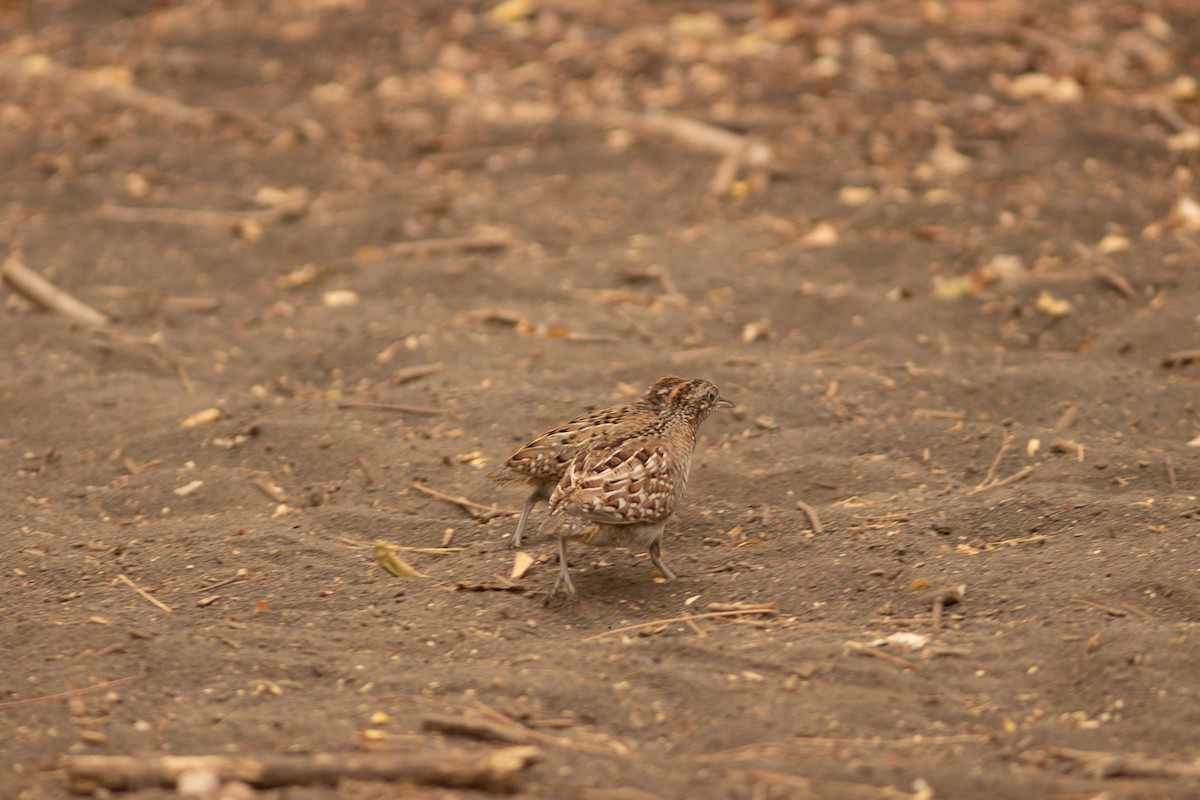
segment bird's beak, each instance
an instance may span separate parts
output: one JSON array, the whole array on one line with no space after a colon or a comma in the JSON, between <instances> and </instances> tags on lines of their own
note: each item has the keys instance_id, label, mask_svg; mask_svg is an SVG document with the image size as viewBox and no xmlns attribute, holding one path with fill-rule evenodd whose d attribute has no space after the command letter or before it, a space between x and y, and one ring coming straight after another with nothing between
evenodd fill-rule
<instances>
[{"instance_id":1,"label":"bird's beak","mask_svg":"<svg viewBox=\"0 0 1200 800\"><path fill-rule=\"evenodd\" d=\"M734 403L722 397L719 397L714 407L721 408L732 408L736 407Z\"/></svg>"}]
</instances>

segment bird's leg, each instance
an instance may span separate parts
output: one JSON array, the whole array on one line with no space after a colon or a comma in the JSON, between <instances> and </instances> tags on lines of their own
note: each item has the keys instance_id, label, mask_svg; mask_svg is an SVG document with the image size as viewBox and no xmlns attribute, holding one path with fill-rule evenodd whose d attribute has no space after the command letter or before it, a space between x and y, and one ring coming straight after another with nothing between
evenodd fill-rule
<instances>
[{"instance_id":1,"label":"bird's leg","mask_svg":"<svg viewBox=\"0 0 1200 800\"><path fill-rule=\"evenodd\" d=\"M664 563L661 556L661 549L660 540L654 540L648 547L649 556L653 564L659 571L666 580L672 580L677 577Z\"/></svg>"},{"instance_id":2,"label":"bird's leg","mask_svg":"<svg viewBox=\"0 0 1200 800\"><path fill-rule=\"evenodd\" d=\"M570 576L569 571L566 550L566 538L560 536L558 539L558 545L560 569L559 574L549 596L553 596L558 590L561 585L566 593L572 597L576 597L576 591Z\"/></svg>"},{"instance_id":3,"label":"bird's leg","mask_svg":"<svg viewBox=\"0 0 1200 800\"><path fill-rule=\"evenodd\" d=\"M532 509L535 503L540 499L541 488L534 490L527 499L521 513L516 531L512 538L511 547L516 548L521 546L523 532Z\"/></svg>"}]
</instances>

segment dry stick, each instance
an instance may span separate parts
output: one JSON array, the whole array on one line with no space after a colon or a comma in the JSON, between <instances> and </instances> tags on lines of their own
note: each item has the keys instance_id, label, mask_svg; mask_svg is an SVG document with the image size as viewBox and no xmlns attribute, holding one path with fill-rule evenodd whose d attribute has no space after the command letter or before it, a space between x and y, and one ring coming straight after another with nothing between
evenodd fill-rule
<instances>
[{"instance_id":1,"label":"dry stick","mask_svg":"<svg viewBox=\"0 0 1200 800\"><path fill-rule=\"evenodd\" d=\"M448 252L504 249L513 245L513 239L507 235L497 234L485 234L451 238L429 239L390 243L386 248L387 255L402 256Z\"/></svg>"},{"instance_id":2,"label":"dry stick","mask_svg":"<svg viewBox=\"0 0 1200 800\"><path fill-rule=\"evenodd\" d=\"M814 781L804 777L776 770L757 768L744 770L745 774L754 781L786 787L793 790L785 796L801 798L839 797L850 798L868 798L872 800L916 800L917 795L899 791L891 786L880 787L872 785L831 780Z\"/></svg>"},{"instance_id":3,"label":"dry stick","mask_svg":"<svg viewBox=\"0 0 1200 800\"><path fill-rule=\"evenodd\" d=\"M512 744L527 744L528 740L523 731L511 724L501 723L472 714L457 715L435 714L427 714L422 717L421 722L422 729L448 734L465 736L482 740L506 742Z\"/></svg>"},{"instance_id":4,"label":"dry stick","mask_svg":"<svg viewBox=\"0 0 1200 800\"><path fill-rule=\"evenodd\" d=\"M591 641L635 630L682 622L686 622L705 619L753 614L757 615L778 613L778 609L773 606L761 606L725 611L720 611L656 620L623 627L603 632L587 637L582 641Z\"/></svg>"},{"instance_id":5,"label":"dry stick","mask_svg":"<svg viewBox=\"0 0 1200 800\"><path fill-rule=\"evenodd\" d=\"M403 368L394 373L391 380L394 385L401 385L442 371L444 366L440 363L434 364L417 365Z\"/></svg>"},{"instance_id":6,"label":"dry stick","mask_svg":"<svg viewBox=\"0 0 1200 800\"><path fill-rule=\"evenodd\" d=\"M268 479L264 478L257 478L250 481L251 485L276 503L282 503L286 501L286 494L283 489Z\"/></svg>"},{"instance_id":7,"label":"dry stick","mask_svg":"<svg viewBox=\"0 0 1200 800\"><path fill-rule=\"evenodd\" d=\"M500 509L495 506L486 506L472 501L465 497L449 495L415 481L411 486L418 491L435 498L457 505L474 518L485 521L502 516L516 516L519 512L512 510Z\"/></svg>"},{"instance_id":8,"label":"dry stick","mask_svg":"<svg viewBox=\"0 0 1200 800\"><path fill-rule=\"evenodd\" d=\"M1170 488L1175 489L1177 488L1177 477L1173 461L1169 453L1164 454L1164 463Z\"/></svg>"},{"instance_id":9,"label":"dry stick","mask_svg":"<svg viewBox=\"0 0 1200 800\"><path fill-rule=\"evenodd\" d=\"M1102 266L1097 268L1097 276L1102 279L1105 283L1117 291L1127 299L1132 299L1136 296L1136 292L1126 278L1118 273Z\"/></svg>"},{"instance_id":10,"label":"dry stick","mask_svg":"<svg viewBox=\"0 0 1200 800\"><path fill-rule=\"evenodd\" d=\"M103 682L89 686L37 697L0 702L0 710L56 701L110 688L128 683L142 677L142 672L121 678Z\"/></svg>"},{"instance_id":11,"label":"dry stick","mask_svg":"<svg viewBox=\"0 0 1200 800\"><path fill-rule=\"evenodd\" d=\"M628 758L632 755L624 745L606 747L577 741L563 737L558 737L535 730L490 707L481 701L477 700L473 703L477 711L497 724L509 727L531 742L569 749L596 755L618 758Z\"/></svg>"},{"instance_id":12,"label":"dry stick","mask_svg":"<svg viewBox=\"0 0 1200 800\"><path fill-rule=\"evenodd\" d=\"M214 121L216 114L210 109L191 106L131 85L125 85L80 71L56 64L44 57L33 56L22 59L10 58L0 58L0 73L52 79L69 90L85 90L105 97L113 101L177 123L206 127Z\"/></svg>"},{"instance_id":13,"label":"dry stick","mask_svg":"<svg viewBox=\"0 0 1200 800\"><path fill-rule=\"evenodd\" d=\"M1151 109L1159 119L1180 133L1200 133L1200 128L1190 123L1180 115L1171 99L1167 97L1156 97L1151 103Z\"/></svg>"},{"instance_id":14,"label":"dry stick","mask_svg":"<svg viewBox=\"0 0 1200 800\"><path fill-rule=\"evenodd\" d=\"M251 756L162 756L140 757L97 755L65 756L62 761L72 792L92 793L101 788L112 790L134 790L158 786L173 787L184 772L196 770L214 773L223 781L242 781L259 788L299 785L335 785L345 779L408 781L418 784L497 791L512 791L518 773L535 760L539 752L536 747L522 746L478 753L460 752L406 753L328 753Z\"/></svg>"},{"instance_id":15,"label":"dry stick","mask_svg":"<svg viewBox=\"0 0 1200 800\"><path fill-rule=\"evenodd\" d=\"M377 482L367 462L364 457L359 457L357 460L358 465L364 474L366 480L366 484L368 488L376 486Z\"/></svg>"},{"instance_id":16,"label":"dry stick","mask_svg":"<svg viewBox=\"0 0 1200 800\"><path fill-rule=\"evenodd\" d=\"M119 574L117 578L126 584L145 599L166 612L173 612L171 608L154 597L145 590L140 587L124 574Z\"/></svg>"},{"instance_id":17,"label":"dry stick","mask_svg":"<svg viewBox=\"0 0 1200 800\"><path fill-rule=\"evenodd\" d=\"M203 209L148 207L132 207L105 205L96 210L102 218L117 222L220 227L232 227L249 220L265 224L301 218L307 211L307 201L303 204L295 204L266 209L251 209L243 211L226 211Z\"/></svg>"},{"instance_id":18,"label":"dry stick","mask_svg":"<svg viewBox=\"0 0 1200 800\"><path fill-rule=\"evenodd\" d=\"M1107 605L1084 598L1072 598L1071 602L1077 604L1103 611L1113 616L1122 617L1132 615L1140 617L1145 620L1150 621L1154 620L1154 617L1141 610L1131 607L1126 608Z\"/></svg>"},{"instance_id":19,"label":"dry stick","mask_svg":"<svg viewBox=\"0 0 1200 800\"><path fill-rule=\"evenodd\" d=\"M654 343L656 339L655 335L642 323L632 316L620 308L612 307L610 312L628 325L641 337L648 343Z\"/></svg>"},{"instance_id":20,"label":"dry stick","mask_svg":"<svg viewBox=\"0 0 1200 800\"><path fill-rule=\"evenodd\" d=\"M609 124L629 127L648 132L666 134L685 144L726 156L736 156L741 163L754 168L770 169L773 159L772 148L759 138L744 136L727 129L697 120L656 112L636 113L614 110L599 113L599 121Z\"/></svg>"},{"instance_id":21,"label":"dry stick","mask_svg":"<svg viewBox=\"0 0 1200 800\"><path fill-rule=\"evenodd\" d=\"M445 412L438 408L364 401L357 401L347 400L338 402L337 409L352 409L357 408L383 410L396 412L429 415L439 415Z\"/></svg>"},{"instance_id":22,"label":"dry stick","mask_svg":"<svg viewBox=\"0 0 1200 800\"><path fill-rule=\"evenodd\" d=\"M44 309L60 313L86 326L100 326L108 324L110 320L107 316L64 291L24 265L17 254L13 254L0 265L0 279L14 291Z\"/></svg>"},{"instance_id":23,"label":"dry stick","mask_svg":"<svg viewBox=\"0 0 1200 800\"><path fill-rule=\"evenodd\" d=\"M1200 349L1190 349L1168 353L1162 360L1162 366L1170 368L1171 367L1184 366L1200 360Z\"/></svg>"},{"instance_id":24,"label":"dry stick","mask_svg":"<svg viewBox=\"0 0 1200 800\"><path fill-rule=\"evenodd\" d=\"M818 535L823 533L824 529L816 511L811 505L802 501L796 500L796 507L804 513L808 519L813 533Z\"/></svg>"},{"instance_id":25,"label":"dry stick","mask_svg":"<svg viewBox=\"0 0 1200 800\"><path fill-rule=\"evenodd\" d=\"M404 546L392 544L388 544L389 547L397 551L444 555L464 551L466 547L426 547ZM342 536L337 539L351 546L361 548L373 548L375 544L366 542L358 541Z\"/></svg>"},{"instance_id":26,"label":"dry stick","mask_svg":"<svg viewBox=\"0 0 1200 800\"><path fill-rule=\"evenodd\" d=\"M919 408L912 411L913 418L938 419L945 419L958 421L965 419L966 412L961 410L948 410Z\"/></svg>"},{"instance_id":27,"label":"dry stick","mask_svg":"<svg viewBox=\"0 0 1200 800\"><path fill-rule=\"evenodd\" d=\"M1022 480L1034 472L1034 466L1027 465L1019 470L1015 473L1003 479L994 482L986 489L998 488L1012 484Z\"/></svg>"},{"instance_id":28,"label":"dry stick","mask_svg":"<svg viewBox=\"0 0 1200 800\"><path fill-rule=\"evenodd\" d=\"M1069 748L1054 748L1051 752L1057 756L1082 762L1090 775L1095 778L1133 777L1154 778L1193 778L1200 777L1200 763L1188 763L1137 754L1128 754L1078 750Z\"/></svg>"},{"instance_id":29,"label":"dry stick","mask_svg":"<svg viewBox=\"0 0 1200 800\"><path fill-rule=\"evenodd\" d=\"M980 492L991 487L994 482L995 471L1008 447L1012 437L1006 434L997 453L991 464L985 477L975 488L972 493Z\"/></svg>"},{"instance_id":30,"label":"dry stick","mask_svg":"<svg viewBox=\"0 0 1200 800\"><path fill-rule=\"evenodd\" d=\"M908 669L917 669L917 664L908 660L885 652L877 648L851 641L846 643L846 647L855 652L881 659L895 665Z\"/></svg>"}]
</instances>

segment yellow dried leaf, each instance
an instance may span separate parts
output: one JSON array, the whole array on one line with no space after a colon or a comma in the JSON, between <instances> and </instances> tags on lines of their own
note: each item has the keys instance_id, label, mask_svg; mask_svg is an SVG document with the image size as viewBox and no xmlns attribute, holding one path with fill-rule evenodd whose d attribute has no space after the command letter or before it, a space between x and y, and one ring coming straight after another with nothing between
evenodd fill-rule
<instances>
[{"instance_id":1,"label":"yellow dried leaf","mask_svg":"<svg viewBox=\"0 0 1200 800\"><path fill-rule=\"evenodd\" d=\"M1043 290L1039 295L1035 303L1035 308L1040 312L1048 316L1057 318L1069 315L1073 309L1072 304L1067 299L1055 298L1048 290Z\"/></svg>"},{"instance_id":2,"label":"yellow dried leaf","mask_svg":"<svg viewBox=\"0 0 1200 800\"><path fill-rule=\"evenodd\" d=\"M832 223L825 221L817 223L807 234L800 238L799 243L805 247L816 248L832 247L839 242L839 233Z\"/></svg>"},{"instance_id":3,"label":"yellow dried leaf","mask_svg":"<svg viewBox=\"0 0 1200 800\"><path fill-rule=\"evenodd\" d=\"M188 428L211 424L221 419L222 415L221 409L212 407L193 413L180 422L181 427Z\"/></svg>"},{"instance_id":4,"label":"yellow dried leaf","mask_svg":"<svg viewBox=\"0 0 1200 800\"><path fill-rule=\"evenodd\" d=\"M488 11L488 17L492 23L498 25L506 25L526 18L534 14L537 8L533 0L505 0Z\"/></svg>"},{"instance_id":5,"label":"yellow dried leaf","mask_svg":"<svg viewBox=\"0 0 1200 800\"><path fill-rule=\"evenodd\" d=\"M1097 245L1097 252L1101 254L1112 254L1122 252L1129 250L1131 246L1131 242L1128 237L1115 234L1110 234L1103 237Z\"/></svg>"},{"instance_id":6,"label":"yellow dried leaf","mask_svg":"<svg viewBox=\"0 0 1200 800\"><path fill-rule=\"evenodd\" d=\"M393 549L385 542L377 539L374 544L374 552L377 565L395 577L408 578L420 578L427 577L416 570L399 557Z\"/></svg>"},{"instance_id":7,"label":"yellow dried leaf","mask_svg":"<svg viewBox=\"0 0 1200 800\"><path fill-rule=\"evenodd\" d=\"M277 288L284 289L291 289L300 288L316 282L320 278L321 273L318 267L312 264L305 264L284 275L277 277L275 281Z\"/></svg>"},{"instance_id":8,"label":"yellow dried leaf","mask_svg":"<svg viewBox=\"0 0 1200 800\"><path fill-rule=\"evenodd\" d=\"M909 588L912 591L922 591L930 588L932 584L926 578L918 578L911 582Z\"/></svg>"},{"instance_id":9,"label":"yellow dried leaf","mask_svg":"<svg viewBox=\"0 0 1200 800\"><path fill-rule=\"evenodd\" d=\"M976 289L975 281L970 275L945 278L941 276L934 276L933 296L941 300L954 300L974 294Z\"/></svg>"},{"instance_id":10,"label":"yellow dried leaf","mask_svg":"<svg viewBox=\"0 0 1200 800\"><path fill-rule=\"evenodd\" d=\"M344 289L342 290L331 290L324 293L323 298L323 302L326 307L337 308L352 306L357 305L359 301L359 297L358 293L352 290Z\"/></svg>"},{"instance_id":11,"label":"yellow dried leaf","mask_svg":"<svg viewBox=\"0 0 1200 800\"><path fill-rule=\"evenodd\" d=\"M518 580L524 577L534 562L534 558L526 552L522 551L518 551L514 557L514 562L510 576L512 580Z\"/></svg>"}]
</instances>

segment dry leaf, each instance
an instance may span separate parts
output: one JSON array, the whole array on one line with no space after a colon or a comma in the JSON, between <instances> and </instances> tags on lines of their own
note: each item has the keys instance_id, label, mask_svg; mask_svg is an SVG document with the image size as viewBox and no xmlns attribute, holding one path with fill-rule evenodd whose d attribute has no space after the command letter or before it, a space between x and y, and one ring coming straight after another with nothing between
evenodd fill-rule
<instances>
[{"instance_id":1,"label":"dry leaf","mask_svg":"<svg viewBox=\"0 0 1200 800\"><path fill-rule=\"evenodd\" d=\"M837 244L839 240L839 234L833 224L827 221L820 221L812 229L799 240L800 244L806 247L815 248L831 247Z\"/></svg>"},{"instance_id":2,"label":"dry leaf","mask_svg":"<svg viewBox=\"0 0 1200 800\"><path fill-rule=\"evenodd\" d=\"M359 301L359 297L358 293L352 290L342 289L344 290L331 290L324 293L323 298L323 302L326 307L335 308L347 307L357 305Z\"/></svg>"},{"instance_id":3,"label":"dry leaf","mask_svg":"<svg viewBox=\"0 0 1200 800\"><path fill-rule=\"evenodd\" d=\"M1071 302L1065 299L1055 298L1048 290L1043 290L1039 295L1035 303L1035 308L1040 312L1048 316L1058 318L1067 316L1072 312L1073 308Z\"/></svg>"},{"instance_id":4,"label":"dry leaf","mask_svg":"<svg viewBox=\"0 0 1200 800\"><path fill-rule=\"evenodd\" d=\"M427 577L416 570L399 557L393 549L385 542L377 539L374 544L374 552L377 565L395 577L410 578L420 578Z\"/></svg>"},{"instance_id":5,"label":"dry leaf","mask_svg":"<svg viewBox=\"0 0 1200 800\"><path fill-rule=\"evenodd\" d=\"M188 428L211 424L214 423L222 418L222 412L220 408L212 407L194 413L181 421L181 427Z\"/></svg>"},{"instance_id":6,"label":"dry leaf","mask_svg":"<svg viewBox=\"0 0 1200 800\"><path fill-rule=\"evenodd\" d=\"M284 275L275 278L275 285L281 289L292 289L299 288L313 284L322 276L319 268L312 264L305 264Z\"/></svg>"},{"instance_id":7,"label":"dry leaf","mask_svg":"<svg viewBox=\"0 0 1200 800\"><path fill-rule=\"evenodd\" d=\"M505 0L488 11L488 17L492 23L498 25L506 25L526 18L533 15L537 9L536 4L531 0Z\"/></svg>"},{"instance_id":8,"label":"dry leaf","mask_svg":"<svg viewBox=\"0 0 1200 800\"><path fill-rule=\"evenodd\" d=\"M173 494L183 497L193 493L203 485L204 481L200 480L193 480L187 484L173 490Z\"/></svg>"},{"instance_id":9,"label":"dry leaf","mask_svg":"<svg viewBox=\"0 0 1200 800\"><path fill-rule=\"evenodd\" d=\"M514 562L510 576L512 580L518 580L524 577L534 562L534 558L524 551L518 551L514 557Z\"/></svg>"},{"instance_id":10,"label":"dry leaf","mask_svg":"<svg viewBox=\"0 0 1200 800\"><path fill-rule=\"evenodd\" d=\"M1131 240L1125 236L1114 234L1110 234L1103 237L1097 245L1097 252L1101 254L1112 254L1126 251L1130 249L1131 245Z\"/></svg>"},{"instance_id":11,"label":"dry leaf","mask_svg":"<svg viewBox=\"0 0 1200 800\"><path fill-rule=\"evenodd\" d=\"M743 342L749 343L766 339L769 336L770 324L769 320L761 320L752 322L746 324L743 328L741 336Z\"/></svg>"}]
</instances>

